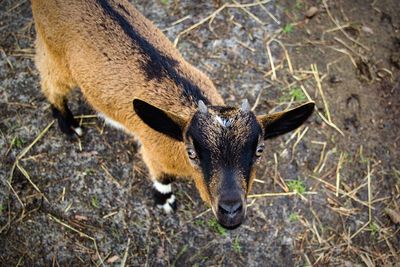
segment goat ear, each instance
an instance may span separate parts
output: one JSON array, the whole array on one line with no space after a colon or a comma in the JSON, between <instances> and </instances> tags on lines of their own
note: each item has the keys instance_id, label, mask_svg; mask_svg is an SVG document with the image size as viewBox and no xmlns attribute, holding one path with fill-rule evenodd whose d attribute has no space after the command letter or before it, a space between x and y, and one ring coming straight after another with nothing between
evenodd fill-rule
<instances>
[{"instance_id":1,"label":"goat ear","mask_svg":"<svg viewBox=\"0 0 400 267\"><path fill-rule=\"evenodd\" d=\"M154 130L161 133L166 135L174 139L179 141L183 141L183 131L188 121L183 118L170 112L163 110L152 105L142 100L138 99L133 99L133 108L135 112L144 123Z\"/></svg>"},{"instance_id":2,"label":"goat ear","mask_svg":"<svg viewBox=\"0 0 400 267\"><path fill-rule=\"evenodd\" d=\"M315 106L315 102L309 102L290 110L256 117L264 129L264 140L278 136L286 133L291 131L295 129L304 123L313 112Z\"/></svg>"}]
</instances>

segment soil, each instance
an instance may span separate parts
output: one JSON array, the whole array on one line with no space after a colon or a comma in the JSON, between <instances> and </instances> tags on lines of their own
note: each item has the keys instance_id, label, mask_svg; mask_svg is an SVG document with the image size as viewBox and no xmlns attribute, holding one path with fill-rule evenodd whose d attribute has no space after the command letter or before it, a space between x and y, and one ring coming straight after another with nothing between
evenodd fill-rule
<instances>
[{"instance_id":1,"label":"soil","mask_svg":"<svg viewBox=\"0 0 400 267\"><path fill-rule=\"evenodd\" d=\"M200 199L193 182L177 182L174 187L180 206L175 214L167 216L154 207L146 168L131 137L105 124L88 105L78 90L72 94L69 101L74 114L80 117L86 134L80 139L68 140L53 122L48 102L40 92L38 73L33 62L35 33L29 1L0 0L0 266L96 266L100 265L157 266L394 266L400 262L400 230L398 217L400 213L400 70L400 6L396 0L315 1L311 0L273 1L250 7L226 7L213 18L179 39L178 48L187 60L210 76L229 105L238 105L244 97L256 106L255 113L260 114L295 106L306 100L305 90L318 107L312 118L294 134L288 134L268 142L268 149L257 168L257 178L253 190L253 194L274 193L279 195L249 198L248 219L239 229L228 231L219 227L208 208ZM211 14L223 5L224 1L137 1L134 5L156 24L173 42L179 33ZM319 12L309 19L304 16L311 7L317 7ZM294 190L300 193L288 195L278 194Z\"/></svg>"}]
</instances>

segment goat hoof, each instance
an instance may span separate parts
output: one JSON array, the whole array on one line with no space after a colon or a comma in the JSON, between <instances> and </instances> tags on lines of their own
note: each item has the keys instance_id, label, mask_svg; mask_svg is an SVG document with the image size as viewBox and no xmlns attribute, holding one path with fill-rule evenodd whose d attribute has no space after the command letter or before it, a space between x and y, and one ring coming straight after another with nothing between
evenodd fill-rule
<instances>
[{"instance_id":1,"label":"goat hoof","mask_svg":"<svg viewBox=\"0 0 400 267\"><path fill-rule=\"evenodd\" d=\"M167 199L166 200L164 204L158 204L157 207L163 209L163 210L167 215L171 214L177 210L177 202L175 197L173 194Z\"/></svg>"}]
</instances>

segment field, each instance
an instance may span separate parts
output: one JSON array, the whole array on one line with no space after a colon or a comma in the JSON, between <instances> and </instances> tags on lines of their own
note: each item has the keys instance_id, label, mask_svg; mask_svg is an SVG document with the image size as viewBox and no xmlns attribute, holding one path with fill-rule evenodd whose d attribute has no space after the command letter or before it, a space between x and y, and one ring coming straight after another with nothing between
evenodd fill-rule
<instances>
[{"instance_id":1,"label":"field","mask_svg":"<svg viewBox=\"0 0 400 267\"><path fill-rule=\"evenodd\" d=\"M257 168L257 179L250 197L247 220L239 229L228 231L219 226L209 208L201 200L193 183L184 181L173 184L180 206L175 214L167 216L154 207L148 173L132 137L107 125L95 113L77 90L70 96L70 105L85 131L83 138L70 140L61 133L51 115L50 106L40 91L38 73L33 62L35 32L29 0L0 0L0 266L400 266L400 6L397 0L295 0L246 1L132 0L136 7L159 27L176 45L186 59L211 77L229 106L237 106L246 97L257 114L287 109L309 100L316 101L317 108L310 120L296 131L268 142L266 150Z\"/></svg>"}]
</instances>

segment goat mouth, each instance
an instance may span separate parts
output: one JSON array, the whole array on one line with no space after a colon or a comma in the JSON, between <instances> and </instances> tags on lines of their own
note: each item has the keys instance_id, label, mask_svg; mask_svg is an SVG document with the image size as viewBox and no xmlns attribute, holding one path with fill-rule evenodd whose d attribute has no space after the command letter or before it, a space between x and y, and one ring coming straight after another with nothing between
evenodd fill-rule
<instances>
[{"instance_id":1,"label":"goat mouth","mask_svg":"<svg viewBox=\"0 0 400 267\"><path fill-rule=\"evenodd\" d=\"M242 222L237 223L239 224L231 225L226 225L222 223L219 222L220 225L224 228L228 230L233 230L239 227L242 223Z\"/></svg>"},{"instance_id":2,"label":"goat mouth","mask_svg":"<svg viewBox=\"0 0 400 267\"><path fill-rule=\"evenodd\" d=\"M239 215L236 217L231 217L224 215L223 215L220 213L214 214L215 218L216 218L219 225L228 230L233 230L241 226L246 219L246 212L241 212L243 213Z\"/></svg>"},{"instance_id":3,"label":"goat mouth","mask_svg":"<svg viewBox=\"0 0 400 267\"><path fill-rule=\"evenodd\" d=\"M232 218L221 218L216 211L216 209L214 205L212 203L211 208L211 209L215 217L220 225L224 228L228 230L233 230L237 228L242 225L242 223L246 220L247 210L247 205L245 205L243 206L244 210L242 214L242 218L238 220L236 218L236 220Z\"/></svg>"}]
</instances>

